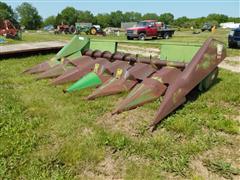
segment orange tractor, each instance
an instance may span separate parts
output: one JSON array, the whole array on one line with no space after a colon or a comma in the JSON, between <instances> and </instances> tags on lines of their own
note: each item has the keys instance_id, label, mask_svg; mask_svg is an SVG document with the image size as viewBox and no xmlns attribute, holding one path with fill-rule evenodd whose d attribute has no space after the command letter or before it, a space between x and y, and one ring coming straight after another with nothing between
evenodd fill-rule
<instances>
[{"instance_id":1,"label":"orange tractor","mask_svg":"<svg viewBox=\"0 0 240 180\"><path fill-rule=\"evenodd\" d=\"M17 39L21 39L21 35L19 30L13 25L11 21L7 20L2 20L4 21L0 21L0 35L5 37L8 38Z\"/></svg>"}]
</instances>

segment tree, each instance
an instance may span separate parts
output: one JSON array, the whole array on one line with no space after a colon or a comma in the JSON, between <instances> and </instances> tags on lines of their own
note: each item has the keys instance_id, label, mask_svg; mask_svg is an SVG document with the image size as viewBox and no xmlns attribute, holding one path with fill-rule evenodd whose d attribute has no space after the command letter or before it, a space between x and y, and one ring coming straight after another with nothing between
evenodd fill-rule
<instances>
[{"instance_id":1,"label":"tree","mask_svg":"<svg viewBox=\"0 0 240 180\"><path fill-rule=\"evenodd\" d=\"M5 3L4 2L0 2L0 20L5 20L7 19L11 21L14 25L18 25L17 20L15 19L17 19L16 15L11 7L12 6L9 6Z\"/></svg>"},{"instance_id":2,"label":"tree","mask_svg":"<svg viewBox=\"0 0 240 180\"><path fill-rule=\"evenodd\" d=\"M142 17L141 13L135 12L126 12L125 14L124 12L123 18L123 22L135 22L140 21Z\"/></svg>"},{"instance_id":3,"label":"tree","mask_svg":"<svg viewBox=\"0 0 240 180\"><path fill-rule=\"evenodd\" d=\"M24 26L25 26L26 29L34 30L40 28L42 24L42 19L40 15L38 13L37 9L30 4L25 2L16 8L16 10L20 18L20 24Z\"/></svg>"},{"instance_id":4,"label":"tree","mask_svg":"<svg viewBox=\"0 0 240 180\"><path fill-rule=\"evenodd\" d=\"M43 24L45 25L43 26L51 25L56 26L57 25L56 22L56 17L54 16L49 16L49 17L45 19Z\"/></svg>"},{"instance_id":5,"label":"tree","mask_svg":"<svg viewBox=\"0 0 240 180\"><path fill-rule=\"evenodd\" d=\"M121 26L121 22L123 22L123 18L124 19L122 11L118 11L114 12L111 12L110 17L111 17L111 21L110 26L116 27L120 27Z\"/></svg>"},{"instance_id":6,"label":"tree","mask_svg":"<svg viewBox=\"0 0 240 180\"><path fill-rule=\"evenodd\" d=\"M228 17L228 21L231 22L240 23L240 17Z\"/></svg>"},{"instance_id":7,"label":"tree","mask_svg":"<svg viewBox=\"0 0 240 180\"><path fill-rule=\"evenodd\" d=\"M186 25L189 20L186 16L181 17L177 18L174 22L174 25L181 27L186 27Z\"/></svg>"},{"instance_id":8,"label":"tree","mask_svg":"<svg viewBox=\"0 0 240 180\"><path fill-rule=\"evenodd\" d=\"M207 20L209 21L213 21L214 23L214 21L220 23L218 24L223 23L228 21L228 16L221 14L210 14L207 16Z\"/></svg>"},{"instance_id":9,"label":"tree","mask_svg":"<svg viewBox=\"0 0 240 180\"><path fill-rule=\"evenodd\" d=\"M143 15L142 19L145 20L158 20L158 15L155 13L147 13Z\"/></svg>"},{"instance_id":10,"label":"tree","mask_svg":"<svg viewBox=\"0 0 240 180\"><path fill-rule=\"evenodd\" d=\"M78 16L78 11L73 7L67 7L61 11L60 15L57 16L58 20L60 20L64 23L71 25L73 25L77 22ZM59 23L61 23L60 21Z\"/></svg>"},{"instance_id":11,"label":"tree","mask_svg":"<svg viewBox=\"0 0 240 180\"><path fill-rule=\"evenodd\" d=\"M98 15L94 18L96 19L96 23L100 25L100 26L104 28L110 26L111 20L111 16L109 14L105 13L103 14L96 14Z\"/></svg>"},{"instance_id":12,"label":"tree","mask_svg":"<svg viewBox=\"0 0 240 180\"><path fill-rule=\"evenodd\" d=\"M77 21L80 22L92 23L94 20L94 15L89 11L78 11L78 16Z\"/></svg>"},{"instance_id":13,"label":"tree","mask_svg":"<svg viewBox=\"0 0 240 180\"><path fill-rule=\"evenodd\" d=\"M159 16L159 21L164 22L166 24L172 24L174 20L174 15L170 13L164 13Z\"/></svg>"}]
</instances>

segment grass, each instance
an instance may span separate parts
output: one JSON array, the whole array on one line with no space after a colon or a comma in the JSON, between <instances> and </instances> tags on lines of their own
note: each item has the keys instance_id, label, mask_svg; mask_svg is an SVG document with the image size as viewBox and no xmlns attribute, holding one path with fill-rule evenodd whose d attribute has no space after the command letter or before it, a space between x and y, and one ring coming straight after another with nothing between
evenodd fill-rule
<instances>
[{"instance_id":1,"label":"grass","mask_svg":"<svg viewBox=\"0 0 240 180\"><path fill-rule=\"evenodd\" d=\"M212 171L216 173L217 173L225 178L230 179L234 178L233 177L233 175L240 175L240 169L235 168L234 169L230 163L227 163L221 160L209 161L211 160L206 160L204 163L210 171Z\"/></svg>"},{"instance_id":2,"label":"grass","mask_svg":"<svg viewBox=\"0 0 240 180\"><path fill-rule=\"evenodd\" d=\"M116 104L127 95L125 94L102 98L92 101L83 100L93 90L87 90L70 94L63 94L62 90L69 85L64 85L56 87L49 85L49 80L35 81L33 76L19 74L25 69L52 57L53 54L1 60L0 63L0 150L0 179L7 179L127 179L164 179L169 178L186 179L200 179L209 178L198 172L198 168L192 166L194 159L200 159L209 172L219 177L232 178L239 178L238 149L240 145L239 129L240 125L239 118L240 97L239 92L239 74L221 69L217 83L207 92L195 94L185 105L162 122L154 133L150 133L146 128L152 119L159 106L160 101L156 101L137 109L114 116L109 115ZM206 37L199 37L195 41L201 41ZM59 37L69 39L69 35ZM177 34L171 41L179 38ZM47 40L49 35L45 35ZM38 37L43 35L35 35Z\"/></svg>"},{"instance_id":3,"label":"grass","mask_svg":"<svg viewBox=\"0 0 240 180\"><path fill-rule=\"evenodd\" d=\"M184 107L168 118L162 123L154 134L149 133L145 128L147 123L140 115L146 111L154 113L158 106L158 101L133 111L140 116L135 117L132 131L119 128L115 129L102 123L102 116L111 111L118 98L125 95L112 96L89 102L82 99L91 92L87 91L64 95L61 90L66 86L54 87L48 85L48 80L35 81L33 77L19 74L24 69L43 60L51 57L51 55L43 55L19 59L11 59L1 62L1 117L1 136L0 155L1 177L12 178L19 177L29 179L38 177L45 178L86 178L92 175L99 177L102 173L106 176L112 176L111 172L104 173L106 169L99 171L99 164L105 161L106 156L110 156L114 164L119 161L119 165L114 170L115 176L129 179L141 177L152 179L169 177L166 172L174 176L191 178L193 173L189 165L192 158L216 147L225 146L234 142L239 135L239 121L232 119L233 116L239 116L238 108L240 103L240 99L237 93L239 85L238 75L224 70L220 71L219 82L208 91L198 96L196 101L189 101ZM128 116L133 112L127 112L123 123L128 123ZM149 122L152 117L145 117ZM136 132L137 136L131 133ZM141 172L137 171L140 167ZM148 162L151 166L147 166Z\"/></svg>"}]
</instances>

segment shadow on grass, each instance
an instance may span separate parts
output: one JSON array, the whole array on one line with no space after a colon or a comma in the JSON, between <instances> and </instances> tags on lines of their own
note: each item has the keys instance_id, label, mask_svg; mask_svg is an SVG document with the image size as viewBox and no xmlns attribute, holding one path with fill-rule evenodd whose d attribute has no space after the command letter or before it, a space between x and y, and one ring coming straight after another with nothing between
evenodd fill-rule
<instances>
[{"instance_id":1,"label":"shadow on grass","mask_svg":"<svg viewBox=\"0 0 240 180\"><path fill-rule=\"evenodd\" d=\"M198 86L198 85L191 91L187 94L186 98L186 102L181 105L176 109L174 110L162 120L159 124L161 124L161 122L165 121L167 118L171 116L178 111L183 109L185 105L185 104L190 102L190 103L197 100L199 96L207 91L211 90L211 88L215 86L217 84L223 80L221 78L217 78L213 84L208 90L200 92L202 91L199 91ZM158 128L159 125L158 125L154 130L157 128Z\"/></svg>"},{"instance_id":2,"label":"shadow on grass","mask_svg":"<svg viewBox=\"0 0 240 180\"><path fill-rule=\"evenodd\" d=\"M57 53L61 48L59 49L55 49L41 50L37 50L29 52L17 52L10 54L5 54L0 56L0 61L3 60L4 60L12 58L24 58L32 56L40 55L44 55L52 53Z\"/></svg>"}]
</instances>

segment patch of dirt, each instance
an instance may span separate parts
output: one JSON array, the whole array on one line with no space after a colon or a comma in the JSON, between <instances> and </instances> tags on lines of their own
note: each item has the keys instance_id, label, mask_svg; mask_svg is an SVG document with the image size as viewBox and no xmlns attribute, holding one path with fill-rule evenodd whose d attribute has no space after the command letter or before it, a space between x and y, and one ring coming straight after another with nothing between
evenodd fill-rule
<instances>
[{"instance_id":1,"label":"patch of dirt","mask_svg":"<svg viewBox=\"0 0 240 180\"><path fill-rule=\"evenodd\" d=\"M225 115L226 118L236 121L240 123L240 115Z\"/></svg>"},{"instance_id":2,"label":"patch of dirt","mask_svg":"<svg viewBox=\"0 0 240 180\"><path fill-rule=\"evenodd\" d=\"M240 56L237 56L233 57L227 57L219 64L219 68L220 67L224 69L231 70L229 71L240 73Z\"/></svg>"},{"instance_id":3,"label":"patch of dirt","mask_svg":"<svg viewBox=\"0 0 240 180\"><path fill-rule=\"evenodd\" d=\"M97 118L97 122L103 126L104 128L111 129L115 131L120 131L126 133L131 136L135 137L139 135L144 128L146 129L147 127L150 123L153 118L155 111L147 109L142 108L144 107L139 107L139 108L118 114L119 115L112 115L109 112L104 115L98 119Z\"/></svg>"},{"instance_id":4,"label":"patch of dirt","mask_svg":"<svg viewBox=\"0 0 240 180\"><path fill-rule=\"evenodd\" d=\"M98 164L93 170L85 170L81 176L82 177L83 177L86 179L104 179L108 180L119 179L117 180L124 179L128 162L133 162L139 164L151 165L150 161L147 160L137 156L131 156L126 159L123 159L120 154L117 153L113 155L110 151L106 156L104 160L99 163Z\"/></svg>"},{"instance_id":5,"label":"patch of dirt","mask_svg":"<svg viewBox=\"0 0 240 180\"><path fill-rule=\"evenodd\" d=\"M80 176L81 178L86 179L102 179L104 180L123 179L123 174L125 171L125 167L124 165L125 163L123 159L115 157L114 158L110 152L105 158L104 160L100 162L97 166L92 169L86 169Z\"/></svg>"},{"instance_id":6,"label":"patch of dirt","mask_svg":"<svg viewBox=\"0 0 240 180\"><path fill-rule=\"evenodd\" d=\"M225 133L226 138L229 140L228 144L220 147L216 147L203 153L203 154L196 157L190 163L190 167L195 175L202 177L204 178L202 179L225 179L225 178L208 170L208 168L204 166L203 162L204 160L208 160L213 161L220 160L227 163L230 163L232 167L240 169L240 148L239 150L240 144L240 136L238 135L226 135ZM231 177L234 179L240 179L240 175L236 175ZM224 133L220 134L218 135L224 135L222 134Z\"/></svg>"},{"instance_id":7,"label":"patch of dirt","mask_svg":"<svg viewBox=\"0 0 240 180\"><path fill-rule=\"evenodd\" d=\"M123 159L119 158L115 158L110 155L107 155L103 161L99 163L96 169L99 174L103 174L106 177L112 179L121 179L124 171L125 171L125 167L124 165L125 163Z\"/></svg>"},{"instance_id":8,"label":"patch of dirt","mask_svg":"<svg viewBox=\"0 0 240 180\"><path fill-rule=\"evenodd\" d=\"M212 180L216 179L221 180L226 179L215 174L209 171L208 170L203 164L201 160L197 159L195 159L191 161L190 166L190 167L193 171L193 175L196 176L200 177L204 179L212 179Z\"/></svg>"}]
</instances>

